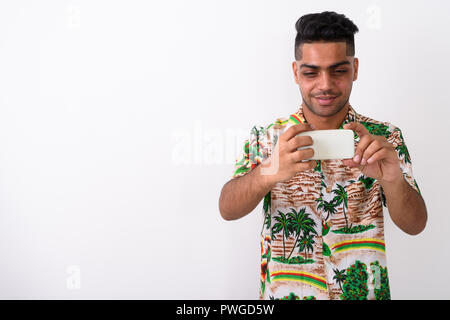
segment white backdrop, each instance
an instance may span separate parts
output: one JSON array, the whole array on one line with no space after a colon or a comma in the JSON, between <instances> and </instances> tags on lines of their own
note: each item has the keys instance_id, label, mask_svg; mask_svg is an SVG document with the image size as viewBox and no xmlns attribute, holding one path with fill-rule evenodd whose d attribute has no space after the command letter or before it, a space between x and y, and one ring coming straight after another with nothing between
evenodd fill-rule
<instances>
[{"instance_id":1,"label":"white backdrop","mask_svg":"<svg viewBox=\"0 0 450 320\"><path fill-rule=\"evenodd\" d=\"M228 222L221 219L217 205L221 189L231 176L234 160L253 124L266 125L277 118L297 111L301 98L293 77L292 68L296 21L302 14L331 10L346 14L361 30L356 36L356 55L360 60L359 78L354 84L350 101L358 113L399 126L402 130L412 158L413 170L427 205L429 218L426 230L418 236L408 236L396 227L386 212L387 258L393 299L448 299L450 253L447 233L450 227L448 198L449 120L448 78L450 66L449 1L339 1L276 1L246 0L82 1L0 1L0 299L43 299L257 299L259 283L259 237L262 202L252 213L237 221Z\"/></svg>"}]
</instances>

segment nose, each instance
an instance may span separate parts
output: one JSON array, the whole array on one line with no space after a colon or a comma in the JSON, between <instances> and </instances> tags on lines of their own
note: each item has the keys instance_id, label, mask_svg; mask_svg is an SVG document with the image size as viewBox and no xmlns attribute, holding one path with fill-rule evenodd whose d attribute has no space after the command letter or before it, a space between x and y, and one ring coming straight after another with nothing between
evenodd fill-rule
<instances>
[{"instance_id":1,"label":"nose","mask_svg":"<svg viewBox=\"0 0 450 320\"><path fill-rule=\"evenodd\" d=\"M330 75L326 72L322 72L319 77L318 80L317 86L320 91L326 91L331 89L333 85L332 79Z\"/></svg>"}]
</instances>

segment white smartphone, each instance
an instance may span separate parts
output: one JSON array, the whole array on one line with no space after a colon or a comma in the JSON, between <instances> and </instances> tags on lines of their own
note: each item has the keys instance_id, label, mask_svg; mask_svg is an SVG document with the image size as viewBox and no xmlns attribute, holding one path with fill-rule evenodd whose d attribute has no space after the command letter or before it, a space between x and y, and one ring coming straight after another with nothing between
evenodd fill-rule
<instances>
[{"instance_id":1,"label":"white smartphone","mask_svg":"<svg viewBox=\"0 0 450 320\"><path fill-rule=\"evenodd\" d=\"M355 150L354 137L354 133L352 130L344 129L336 129L332 130L314 130L300 133L298 136L311 136L314 145L297 148L298 150L308 148L314 148L314 156L309 160L318 160L341 159L348 159L353 158Z\"/></svg>"}]
</instances>

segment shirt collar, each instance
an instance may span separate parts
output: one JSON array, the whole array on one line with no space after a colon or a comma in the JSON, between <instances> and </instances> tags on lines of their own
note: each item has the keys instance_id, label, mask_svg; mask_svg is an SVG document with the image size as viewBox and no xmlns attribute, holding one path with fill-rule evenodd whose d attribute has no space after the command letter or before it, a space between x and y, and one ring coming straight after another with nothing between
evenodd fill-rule
<instances>
[{"instance_id":1,"label":"shirt collar","mask_svg":"<svg viewBox=\"0 0 450 320\"><path fill-rule=\"evenodd\" d=\"M340 126L339 129L343 129L343 125L344 125L350 122L354 122L357 121L357 117L358 115L351 105L349 104L348 112L347 113L346 117L343 122ZM298 118L300 121L300 123L307 123L303 113L303 108L301 104L300 107L296 113L292 115L291 114L291 118Z\"/></svg>"}]
</instances>

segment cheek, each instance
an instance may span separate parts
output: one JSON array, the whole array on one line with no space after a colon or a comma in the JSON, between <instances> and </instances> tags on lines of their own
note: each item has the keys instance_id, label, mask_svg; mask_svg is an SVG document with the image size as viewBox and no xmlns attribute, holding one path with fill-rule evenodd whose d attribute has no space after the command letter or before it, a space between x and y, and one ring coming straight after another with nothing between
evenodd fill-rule
<instances>
[{"instance_id":1,"label":"cheek","mask_svg":"<svg viewBox=\"0 0 450 320\"><path fill-rule=\"evenodd\" d=\"M312 90L314 87L312 83L307 81L301 81L299 87L300 87L300 91L305 95L309 95L309 94Z\"/></svg>"},{"instance_id":2,"label":"cheek","mask_svg":"<svg viewBox=\"0 0 450 320\"><path fill-rule=\"evenodd\" d=\"M347 78L336 81L336 85L342 93L347 93L351 91L353 83L353 81L351 77Z\"/></svg>"}]
</instances>

